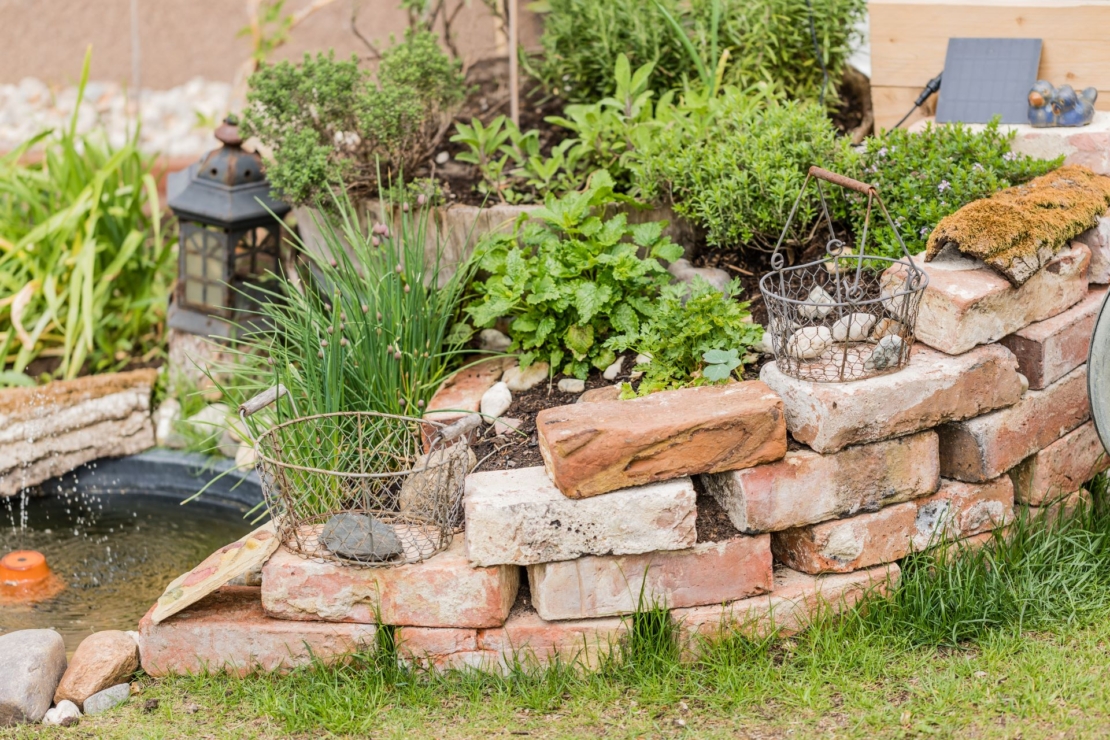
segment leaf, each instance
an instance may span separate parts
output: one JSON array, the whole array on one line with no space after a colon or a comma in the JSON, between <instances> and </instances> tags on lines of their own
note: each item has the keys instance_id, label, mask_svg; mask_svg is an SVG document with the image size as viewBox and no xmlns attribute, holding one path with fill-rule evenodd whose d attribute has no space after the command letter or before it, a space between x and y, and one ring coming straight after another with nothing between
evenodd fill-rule
<instances>
[{"instance_id":1,"label":"leaf","mask_svg":"<svg viewBox=\"0 0 1110 740\"><path fill-rule=\"evenodd\" d=\"M707 365L702 372L703 377L711 381L718 382L728 379L731 375L733 368L723 364Z\"/></svg>"},{"instance_id":2,"label":"leaf","mask_svg":"<svg viewBox=\"0 0 1110 740\"><path fill-rule=\"evenodd\" d=\"M669 263L682 258L685 252L684 248L680 245L668 240L657 243L651 250L651 256L655 258L664 260Z\"/></svg>"},{"instance_id":3,"label":"leaf","mask_svg":"<svg viewBox=\"0 0 1110 740\"><path fill-rule=\"evenodd\" d=\"M588 356L589 351L594 344L594 330L592 325L587 324L585 325L576 324L569 327L565 336L567 349L569 349L577 360L582 361Z\"/></svg>"},{"instance_id":4,"label":"leaf","mask_svg":"<svg viewBox=\"0 0 1110 740\"><path fill-rule=\"evenodd\" d=\"M582 323L588 323L606 304L609 300L612 292L608 286L601 286L592 282L583 282L575 289L575 306L579 314L579 318Z\"/></svg>"},{"instance_id":5,"label":"leaf","mask_svg":"<svg viewBox=\"0 0 1110 740\"><path fill-rule=\"evenodd\" d=\"M718 364L734 362L738 362L739 358L738 351L734 349L730 350L723 350L716 349L707 351L702 355L705 362L713 364Z\"/></svg>"},{"instance_id":6,"label":"leaf","mask_svg":"<svg viewBox=\"0 0 1110 740\"><path fill-rule=\"evenodd\" d=\"M643 247L649 247L656 243L663 234L663 228L667 223L664 221L648 221L647 223L637 224L628 227L629 232L632 234L632 242L638 246Z\"/></svg>"}]
</instances>

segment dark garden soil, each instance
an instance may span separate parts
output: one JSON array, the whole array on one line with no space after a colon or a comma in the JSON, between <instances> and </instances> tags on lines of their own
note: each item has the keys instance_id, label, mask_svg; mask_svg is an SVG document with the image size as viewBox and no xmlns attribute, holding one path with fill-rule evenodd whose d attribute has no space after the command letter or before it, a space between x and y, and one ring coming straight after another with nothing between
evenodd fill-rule
<instances>
[{"instance_id":1,"label":"dark garden soil","mask_svg":"<svg viewBox=\"0 0 1110 740\"><path fill-rule=\"evenodd\" d=\"M707 493L699 476L693 476L693 484L697 494L696 505L697 510L696 529L698 543L723 541L741 535L732 523L727 514L714 497Z\"/></svg>"}]
</instances>

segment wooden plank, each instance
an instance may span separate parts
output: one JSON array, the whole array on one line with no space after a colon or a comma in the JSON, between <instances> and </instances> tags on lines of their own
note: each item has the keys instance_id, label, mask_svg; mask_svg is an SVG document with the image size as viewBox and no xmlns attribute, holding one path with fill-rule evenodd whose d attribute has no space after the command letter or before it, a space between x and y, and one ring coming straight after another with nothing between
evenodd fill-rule
<instances>
[{"instance_id":1,"label":"wooden plank","mask_svg":"<svg viewBox=\"0 0 1110 740\"><path fill-rule=\"evenodd\" d=\"M1039 76L1056 84L1069 83L1076 87L1094 86L1101 91L1110 90L1110 46L1105 37L1110 24L1110 4L1048 7L988 5L979 1L960 5L941 4L874 2L870 3L872 76L873 85L893 87L915 86L919 89L943 67L949 37L1038 37L1045 40Z\"/></svg>"}]
</instances>

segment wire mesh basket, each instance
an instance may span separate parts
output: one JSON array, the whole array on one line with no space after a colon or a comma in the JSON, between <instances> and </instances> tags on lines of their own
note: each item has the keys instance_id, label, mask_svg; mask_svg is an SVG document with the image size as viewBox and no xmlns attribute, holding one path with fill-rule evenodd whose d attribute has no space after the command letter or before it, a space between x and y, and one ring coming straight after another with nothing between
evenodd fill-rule
<instances>
[{"instance_id":1,"label":"wire mesh basket","mask_svg":"<svg viewBox=\"0 0 1110 740\"><path fill-rule=\"evenodd\" d=\"M268 507L286 547L303 556L364 567L389 567L422 561L447 548L461 523L463 489L472 454L464 440L451 444L451 429L435 421L371 412L341 412L300 417L272 426L255 439L257 468ZM239 410L242 420L286 393L280 385L242 405Z\"/></svg>"},{"instance_id":2,"label":"wire mesh basket","mask_svg":"<svg viewBox=\"0 0 1110 740\"><path fill-rule=\"evenodd\" d=\"M812 166L771 257L772 270L759 281L768 313L768 330L778 369L788 376L816 382L846 382L895 371L908 364L921 299L928 282L927 275L913 262L900 235L874 186ZM825 256L817 261L786 267L782 246L810 181L817 185L822 217L830 233ZM836 234L821 184L822 180L866 195L867 208L858 248L854 254ZM903 258L868 256L866 250L873 203L877 203L902 248Z\"/></svg>"}]
</instances>

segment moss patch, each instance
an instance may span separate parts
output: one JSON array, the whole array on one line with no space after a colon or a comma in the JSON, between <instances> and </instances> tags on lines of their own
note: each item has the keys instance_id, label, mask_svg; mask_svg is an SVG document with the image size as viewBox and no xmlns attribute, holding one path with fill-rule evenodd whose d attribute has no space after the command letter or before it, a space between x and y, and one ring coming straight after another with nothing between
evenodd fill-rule
<instances>
[{"instance_id":1,"label":"moss patch","mask_svg":"<svg viewBox=\"0 0 1110 740\"><path fill-rule=\"evenodd\" d=\"M1072 165L1063 167L1023 184L1000 191L987 198L970 203L940 221L929 238L925 261L931 261L944 249L951 247L966 255L980 259L1003 275L1014 285L1021 285L1072 239L1093 226L1110 205L1110 178L1098 175L1083 166Z\"/></svg>"}]
</instances>

